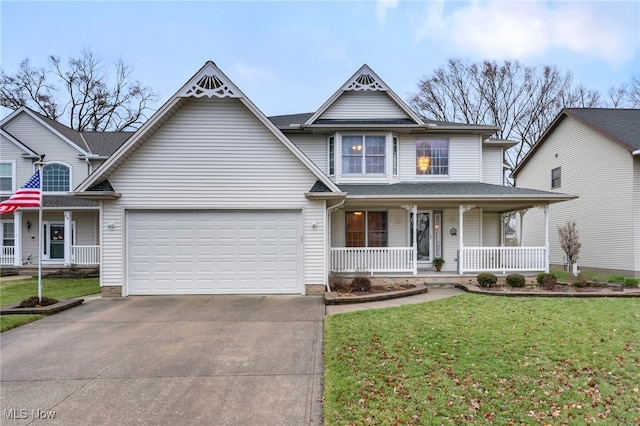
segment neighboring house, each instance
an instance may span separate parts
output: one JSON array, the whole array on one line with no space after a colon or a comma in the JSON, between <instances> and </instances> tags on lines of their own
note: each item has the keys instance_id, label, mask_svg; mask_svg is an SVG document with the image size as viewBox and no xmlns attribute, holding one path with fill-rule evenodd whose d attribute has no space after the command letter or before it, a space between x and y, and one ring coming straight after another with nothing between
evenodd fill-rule
<instances>
[{"instance_id":1,"label":"neighboring house","mask_svg":"<svg viewBox=\"0 0 640 426\"><path fill-rule=\"evenodd\" d=\"M559 244L557 229L568 222L575 222L578 228L581 246L578 263L581 269L640 277L640 109L563 109L514 171L513 176L518 187L536 188L540 190L576 194L580 198L551 206L550 225L552 237L550 249L550 262L555 265L562 266L565 258ZM525 244L538 245L541 241L538 229L542 219L539 214L532 212L524 215L522 232Z\"/></svg>"},{"instance_id":2,"label":"neighboring house","mask_svg":"<svg viewBox=\"0 0 640 426\"><path fill-rule=\"evenodd\" d=\"M6 200L33 175L38 167L35 163L42 159L46 164L43 168L43 216L42 229L44 237L42 253L39 253L38 240L39 213L37 208L20 208L13 213L0 216L2 235L0 250L0 267L35 267L40 256L44 267L81 266L98 266L100 257L99 220L99 202L73 197L70 193L76 187L123 142L130 136L132 132L78 132L22 106L0 122L0 200Z\"/></svg>"},{"instance_id":3,"label":"neighboring house","mask_svg":"<svg viewBox=\"0 0 640 426\"><path fill-rule=\"evenodd\" d=\"M362 66L317 112L267 118L213 62L208 62L74 192L78 198L102 201L100 240L102 244L101 284L105 295L228 293L232 294L315 293L325 289L330 271L361 272L411 277L430 271L434 256L447 260L443 270L456 274L480 271L539 271L547 268L546 245L535 247L503 247L503 214L540 205L546 213L548 204L572 198L552 192L503 186L504 152L513 142L489 139L498 127L426 121L410 109L368 66Z\"/></svg>"}]
</instances>

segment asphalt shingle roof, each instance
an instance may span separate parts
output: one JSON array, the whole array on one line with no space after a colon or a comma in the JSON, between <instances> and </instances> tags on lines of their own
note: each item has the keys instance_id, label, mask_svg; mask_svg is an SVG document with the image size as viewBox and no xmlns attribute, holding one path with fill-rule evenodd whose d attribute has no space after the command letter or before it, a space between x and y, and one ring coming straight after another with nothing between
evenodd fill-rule
<instances>
[{"instance_id":1,"label":"asphalt shingle roof","mask_svg":"<svg viewBox=\"0 0 640 426\"><path fill-rule=\"evenodd\" d=\"M614 139L636 150L640 148L640 109L608 109L604 108L572 109L574 108L565 110L567 115L575 117L607 134Z\"/></svg>"},{"instance_id":2,"label":"asphalt shingle roof","mask_svg":"<svg viewBox=\"0 0 640 426\"><path fill-rule=\"evenodd\" d=\"M557 193L550 192L531 189L489 184L477 182L426 182L424 183L369 184L350 184L338 185L341 191L347 192L351 196L363 195L364 196L374 196L378 195L393 196L439 195L482 196L507 196L511 195L520 196L545 196L550 195L557 196Z\"/></svg>"},{"instance_id":3,"label":"asphalt shingle roof","mask_svg":"<svg viewBox=\"0 0 640 426\"><path fill-rule=\"evenodd\" d=\"M89 148L91 153L102 156L109 156L115 152L120 146L134 134L134 132L81 132Z\"/></svg>"}]
</instances>

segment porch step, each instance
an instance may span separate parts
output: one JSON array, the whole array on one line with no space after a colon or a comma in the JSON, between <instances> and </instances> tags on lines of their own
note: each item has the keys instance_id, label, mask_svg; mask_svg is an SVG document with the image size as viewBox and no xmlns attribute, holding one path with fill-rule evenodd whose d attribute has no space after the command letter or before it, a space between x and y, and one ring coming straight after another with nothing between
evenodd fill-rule
<instances>
[{"instance_id":1,"label":"porch step","mask_svg":"<svg viewBox=\"0 0 640 426\"><path fill-rule=\"evenodd\" d=\"M428 288L454 288L456 287L456 283L452 282L425 282L425 286Z\"/></svg>"}]
</instances>

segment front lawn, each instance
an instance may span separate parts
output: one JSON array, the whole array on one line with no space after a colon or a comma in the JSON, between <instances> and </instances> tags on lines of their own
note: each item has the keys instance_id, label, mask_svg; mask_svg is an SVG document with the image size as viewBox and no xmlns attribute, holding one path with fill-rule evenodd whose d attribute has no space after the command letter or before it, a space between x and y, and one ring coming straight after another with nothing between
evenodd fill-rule
<instances>
[{"instance_id":1,"label":"front lawn","mask_svg":"<svg viewBox=\"0 0 640 426\"><path fill-rule=\"evenodd\" d=\"M99 278L94 278L75 279L61 278L46 278L42 280L42 296L61 300L93 294L100 293ZM21 303L21 301L38 294L38 282L37 278L29 278L31 279L0 281L0 305L4 306ZM43 317L42 315L2 315L0 318L0 332L34 321Z\"/></svg>"},{"instance_id":2,"label":"front lawn","mask_svg":"<svg viewBox=\"0 0 640 426\"><path fill-rule=\"evenodd\" d=\"M640 424L640 300L616 298L502 298L468 294L442 300L390 309L364 311L327 317L325 321L325 341L324 422L328 425L404 424L572 424L596 423L609 424Z\"/></svg>"}]
</instances>

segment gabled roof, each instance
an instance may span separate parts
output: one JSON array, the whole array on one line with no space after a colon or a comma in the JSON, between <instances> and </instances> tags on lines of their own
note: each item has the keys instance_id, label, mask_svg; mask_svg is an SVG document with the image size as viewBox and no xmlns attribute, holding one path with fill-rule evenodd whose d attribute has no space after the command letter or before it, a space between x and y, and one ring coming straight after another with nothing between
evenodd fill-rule
<instances>
[{"instance_id":1,"label":"gabled roof","mask_svg":"<svg viewBox=\"0 0 640 426\"><path fill-rule=\"evenodd\" d=\"M331 96L304 124L309 125L315 124L320 117L327 111L336 100L346 92L353 91L378 91L385 92L396 105L412 120L413 124L421 125L425 124L419 115L414 112L401 98L392 91L389 87L368 65L364 64L357 72L342 85L340 89Z\"/></svg>"},{"instance_id":2,"label":"gabled roof","mask_svg":"<svg viewBox=\"0 0 640 426\"><path fill-rule=\"evenodd\" d=\"M640 150L640 109L583 108L565 108L558 115L541 136L514 170L511 176L516 177L517 174L531 158L564 119L568 117L576 120L602 135L632 152Z\"/></svg>"},{"instance_id":3,"label":"gabled roof","mask_svg":"<svg viewBox=\"0 0 640 426\"><path fill-rule=\"evenodd\" d=\"M6 134L11 134L4 128L20 114L27 114L59 137L74 149L81 155L89 157L107 157L113 153L121 144L133 134L133 132L79 132L66 126L27 107L23 106L16 110L0 122L0 129ZM13 142L18 143L27 148L33 155L37 155L34 151L27 147L26 142L18 140L12 134Z\"/></svg>"},{"instance_id":4,"label":"gabled roof","mask_svg":"<svg viewBox=\"0 0 640 426\"><path fill-rule=\"evenodd\" d=\"M253 103L212 61L207 61L202 68L159 109L128 139L124 142L112 156L108 159L77 188L76 193L86 193L107 180L113 172L130 156L167 120L185 103L187 98L215 97L222 98L229 97L238 99L311 173L333 191L339 192L337 186L283 134ZM113 192L105 192L106 195L112 196Z\"/></svg>"},{"instance_id":5,"label":"gabled roof","mask_svg":"<svg viewBox=\"0 0 640 426\"><path fill-rule=\"evenodd\" d=\"M20 141L3 128L0 127L0 134L1 134L25 153L23 155L39 157L40 155L33 150L25 144Z\"/></svg>"}]
</instances>

